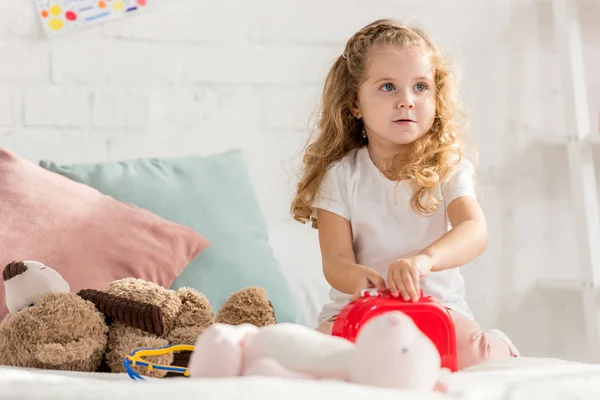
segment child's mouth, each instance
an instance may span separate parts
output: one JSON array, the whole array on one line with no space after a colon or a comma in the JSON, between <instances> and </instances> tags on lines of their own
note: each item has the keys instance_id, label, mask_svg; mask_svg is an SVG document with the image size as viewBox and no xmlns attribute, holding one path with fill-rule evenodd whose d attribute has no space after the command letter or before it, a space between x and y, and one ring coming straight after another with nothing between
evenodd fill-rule
<instances>
[{"instance_id":1,"label":"child's mouth","mask_svg":"<svg viewBox=\"0 0 600 400\"><path fill-rule=\"evenodd\" d=\"M398 125L409 125L413 123L415 123L415 121L408 119L401 119L393 121L393 122Z\"/></svg>"}]
</instances>

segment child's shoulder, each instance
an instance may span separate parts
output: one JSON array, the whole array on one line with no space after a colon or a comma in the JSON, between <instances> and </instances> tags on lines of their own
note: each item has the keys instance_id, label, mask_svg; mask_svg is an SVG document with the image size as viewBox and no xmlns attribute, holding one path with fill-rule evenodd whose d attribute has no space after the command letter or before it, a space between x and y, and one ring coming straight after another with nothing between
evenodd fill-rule
<instances>
[{"instance_id":1,"label":"child's shoulder","mask_svg":"<svg viewBox=\"0 0 600 400\"><path fill-rule=\"evenodd\" d=\"M360 153L365 151L367 147L363 147L359 148L353 149L345 155L340 159L333 162L329 165L328 170L332 173L340 174L341 173L348 174L352 174L358 168L360 163L359 158Z\"/></svg>"},{"instance_id":2,"label":"child's shoulder","mask_svg":"<svg viewBox=\"0 0 600 400\"><path fill-rule=\"evenodd\" d=\"M460 156L456 155L452 160L452 166L450 174L448 174L446 181L449 181L456 177L461 175L464 176L471 176L471 177L475 175L475 166L473 161L469 158L465 156Z\"/></svg>"},{"instance_id":3,"label":"child's shoulder","mask_svg":"<svg viewBox=\"0 0 600 400\"><path fill-rule=\"evenodd\" d=\"M448 204L455 198L466 195L477 197L475 179L475 165L473 161L466 157L462 157L454 163L451 171L443 182L441 182L441 188L442 196L446 199Z\"/></svg>"}]
</instances>

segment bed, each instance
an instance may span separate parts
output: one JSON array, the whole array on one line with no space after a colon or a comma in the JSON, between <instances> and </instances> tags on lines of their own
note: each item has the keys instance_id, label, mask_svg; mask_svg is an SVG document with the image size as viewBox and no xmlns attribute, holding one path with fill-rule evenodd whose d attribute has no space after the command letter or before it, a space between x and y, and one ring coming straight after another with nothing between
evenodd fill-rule
<instances>
[{"instance_id":1,"label":"bed","mask_svg":"<svg viewBox=\"0 0 600 400\"><path fill-rule=\"evenodd\" d=\"M177 378L132 381L124 374L79 373L0 367L0 399L58 399L62 400L73 399L125 399L140 398L149 400L175 398L179 399L232 400L300 399L341 397L346 400L373 398L380 400L445 399L466 400L476 399L497 400L508 400L595 399L600 398L600 366L569 362L555 359L523 358L500 362L489 362L455 374L450 379L451 392L447 394L424 392L392 390L355 385L343 382L291 380L254 377L211 379Z\"/></svg>"},{"instance_id":2,"label":"bed","mask_svg":"<svg viewBox=\"0 0 600 400\"><path fill-rule=\"evenodd\" d=\"M229 379L211 379L177 378L148 380L144 382L134 382L125 374L80 373L0 367L0 399L111 399L130 399L134 398L155 399L189 398L208 399L236 399L324 398L340 396L347 400L370 398L399 400L406 399L525 399L600 398L600 366L577 363L554 359L525 357L501 362L492 362L480 365L453 375L450 380L450 393L446 394L402 391L360 386L342 382L272 379L252 377ZM307 325L314 327L321 307L327 300L328 288L320 268L320 256L316 231L287 219L269 220L269 242L290 284L290 290L297 301Z\"/></svg>"},{"instance_id":3,"label":"bed","mask_svg":"<svg viewBox=\"0 0 600 400\"><path fill-rule=\"evenodd\" d=\"M550 358L524 358L482 364L452 375L449 383L451 390L448 394L391 390L356 385L343 382L290 380L252 377L219 379L172 378L141 381L132 381L126 374L112 374L65 372L4 367L0 367L0 400L35 399L79 399L169 399L175 396L179 399L248 399L252 400L329 398L338 395L347 400L373 398L380 400L441 399L469 400L473 399L506 400L596 399L600 398L600 365L585 364ZM318 268L319 258L315 232L307 227L287 221L270 221L270 242L288 277L293 284L291 288L298 299L307 322L314 325L316 316L322 303L327 300L327 287Z\"/></svg>"}]
</instances>

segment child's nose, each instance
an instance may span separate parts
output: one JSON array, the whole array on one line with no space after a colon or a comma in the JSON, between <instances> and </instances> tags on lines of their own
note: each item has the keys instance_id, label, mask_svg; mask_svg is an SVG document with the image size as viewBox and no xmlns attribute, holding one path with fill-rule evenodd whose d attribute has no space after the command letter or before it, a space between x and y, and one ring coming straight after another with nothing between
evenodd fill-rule
<instances>
[{"instance_id":1,"label":"child's nose","mask_svg":"<svg viewBox=\"0 0 600 400\"><path fill-rule=\"evenodd\" d=\"M415 107L414 102L413 102L411 97L409 96L401 96L403 97L399 99L397 103L397 108L399 109L403 109L407 108L412 109Z\"/></svg>"},{"instance_id":2,"label":"child's nose","mask_svg":"<svg viewBox=\"0 0 600 400\"><path fill-rule=\"evenodd\" d=\"M398 100L397 107L398 109L402 109L407 108L412 109L415 107L414 102L413 102L409 99L403 99L399 101Z\"/></svg>"}]
</instances>

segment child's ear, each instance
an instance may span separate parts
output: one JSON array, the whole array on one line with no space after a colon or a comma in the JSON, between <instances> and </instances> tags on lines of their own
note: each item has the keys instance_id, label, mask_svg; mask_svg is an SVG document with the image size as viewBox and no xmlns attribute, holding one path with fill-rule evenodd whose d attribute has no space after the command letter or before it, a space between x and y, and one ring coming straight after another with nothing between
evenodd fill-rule
<instances>
[{"instance_id":1,"label":"child's ear","mask_svg":"<svg viewBox=\"0 0 600 400\"><path fill-rule=\"evenodd\" d=\"M362 116L360 112L360 110L358 106L357 101L355 101L352 106L351 109L351 111L355 118L360 119Z\"/></svg>"}]
</instances>

